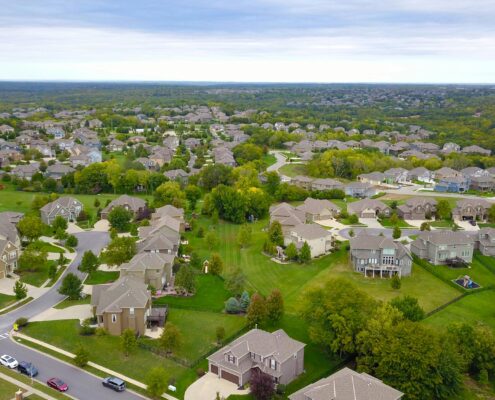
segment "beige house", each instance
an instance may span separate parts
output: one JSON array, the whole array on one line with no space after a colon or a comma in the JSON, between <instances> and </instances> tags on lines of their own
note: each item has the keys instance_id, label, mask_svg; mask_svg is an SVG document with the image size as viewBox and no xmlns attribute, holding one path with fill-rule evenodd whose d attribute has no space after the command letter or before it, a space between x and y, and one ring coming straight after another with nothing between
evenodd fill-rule
<instances>
[{"instance_id":1,"label":"beige house","mask_svg":"<svg viewBox=\"0 0 495 400\"><path fill-rule=\"evenodd\" d=\"M305 387L289 396L289 400L398 400L402 398L403 393L385 384L378 379L365 373L359 373L346 367L339 371L331 375Z\"/></svg>"},{"instance_id":2,"label":"beige house","mask_svg":"<svg viewBox=\"0 0 495 400\"><path fill-rule=\"evenodd\" d=\"M381 215L389 216L391 212L390 208L384 203L379 200L373 199L365 199L348 204L348 210L349 214L356 214L360 218L376 218Z\"/></svg>"},{"instance_id":3,"label":"beige house","mask_svg":"<svg viewBox=\"0 0 495 400\"><path fill-rule=\"evenodd\" d=\"M407 200L404 204L397 207L397 213L400 218L407 220L425 220L427 216L431 217L436 211L437 202L434 198L420 197L415 197Z\"/></svg>"},{"instance_id":4,"label":"beige house","mask_svg":"<svg viewBox=\"0 0 495 400\"><path fill-rule=\"evenodd\" d=\"M318 224L299 224L290 230L288 235L285 235L285 246L293 242L298 250L307 242L311 250L311 257L314 258L328 253L333 247L333 238L331 233Z\"/></svg>"},{"instance_id":5,"label":"beige house","mask_svg":"<svg viewBox=\"0 0 495 400\"><path fill-rule=\"evenodd\" d=\"M107 219L110 212L116 207L122 207L129 211L131 211L135 218L140 212L144 211L146 207L146 203L143 199L126 195L123 195L118 198L112 201L102 210L101 215L101 219Z\"/></svg>"},{"instance_id":6,"label":"beige house","mask_svg":"<svg viewBox=\"0 0 495 400\"><path fill-rule=\"evenodd\" d=\"M171 282L172 274L172 267L174 259L174 256L169 254L155 253L139 253L132 258L128 263L125 263L120 266L120 277L132 277L158 290L161 289Z\"/></svg>"},{"instance_id":7,"label":"beige house","mask_svg":"<svg viewBox=\"0 0 495 400\"><path fill-rule=\"evenodd\" d=\"M302 205L297 206L296 210L302 211L305 213L307 222L311 222L330 219L335 217L340 213L340 208L330 201L325 199L322 200L310 198L307 198Z\"/></svg>"},{"instance_id":8,"label":"beige house","mask_svg":"<svg viewBox=\"0 0 495 400\"><path fill-rule=\"evenodd\" d=\"M296 209L291 205L284 202L270 207L270 223L276 220L281 224L282 230L284 234L288 234L292 228L298 225L306 222L306 215L304 211Z\"/></svg>"},{"instance_id":9,"label":"beige house","mask_svg":"<svg viewBox=\"0 0 495 400\"><path fill-rule=\"evenodd\" d=\"M147 285L138 278L127 276L129 277L122 277L113 283L93 286L91 302L93 312L97 319L98 326L103 327L112 335L121 335L125 329L131 329L140 335L144 335L147 324L147 319L151 312L151 292L147 289Z\"/></svg>"},{"instance_id":10,"label":"beige house","mask_svg":"<svg viewBox=\"0 0 495 400\"><path fill-rule=\"evenodd\" d=\"M270 375L277 384L288 384L304 371L304 350L305 344L290 338L282 329L271 333L258 329L253 329L208 357L209 367L210 372L241 387L249 382L252 374L260 371Z\"/></svg>"}]
</instances>

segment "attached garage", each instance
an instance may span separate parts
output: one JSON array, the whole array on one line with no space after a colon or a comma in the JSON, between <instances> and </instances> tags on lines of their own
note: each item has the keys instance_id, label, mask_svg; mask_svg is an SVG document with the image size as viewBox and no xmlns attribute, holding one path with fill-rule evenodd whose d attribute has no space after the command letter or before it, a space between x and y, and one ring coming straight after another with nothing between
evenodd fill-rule
<instances>
[{"instance_id":1,"label":"attached garage","mask_svg":"<svg viewBox=\"0 0 495 400\"><path fill-rule=\"evenodd\" d=\"M231 373L222 370L221 373L221 378L229 381L238 385L239 385L239 377Z\"/></svg>"},{"instance_id":2,"label":"attached garage","mask_svg":"<svg viewBox=\"0 0 495 400\"><path fill-rule=\"evenodd\" d=\"M210 370L211 368L211 372L217 375L218 375L218 366L214 365L211 365Z\"/></svg>"}]
</instances>

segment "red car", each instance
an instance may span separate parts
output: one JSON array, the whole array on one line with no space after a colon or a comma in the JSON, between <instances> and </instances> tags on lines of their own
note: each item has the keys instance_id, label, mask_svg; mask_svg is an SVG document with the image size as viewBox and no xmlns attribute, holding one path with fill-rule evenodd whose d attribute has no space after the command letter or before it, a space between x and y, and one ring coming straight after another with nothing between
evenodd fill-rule
<instances>
[{"instance_id":1,"label":"red car","mask_svg":"<svg viewBox=\"0 0 495 400\"><path fill-rule=\"evenodd\" d=\"M47 385L61 392L64 392L68 390L68 385L60 379L58 378L51 378L47 381Z\"/></svg>"}]
</instances>

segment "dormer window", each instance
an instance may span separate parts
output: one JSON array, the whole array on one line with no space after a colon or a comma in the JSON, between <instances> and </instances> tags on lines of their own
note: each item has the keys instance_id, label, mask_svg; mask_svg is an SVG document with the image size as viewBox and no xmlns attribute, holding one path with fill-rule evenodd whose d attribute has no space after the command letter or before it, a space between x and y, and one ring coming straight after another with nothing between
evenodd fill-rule
<instances>
[{"instance_id":1,"label":"dormer window","mask_svg":"<svg viewBox=\"0 0 495 400\"><path fill-rule=\"evenodd\" d=\"M228 362L231 362L229 363L235 364L235 357L233 355L229 354L228 357Z\"/></svg>"},{"instance_id":2,"label":"dormer window","mask_svg":"<svg viewBox=\"0 0 495 400\"><path fill-rule=\"evenodd\" d=\"M275 370L276 368L276 361L273 359L271 359L270 362L270 368Z\"/></svg>"}]
</instances>

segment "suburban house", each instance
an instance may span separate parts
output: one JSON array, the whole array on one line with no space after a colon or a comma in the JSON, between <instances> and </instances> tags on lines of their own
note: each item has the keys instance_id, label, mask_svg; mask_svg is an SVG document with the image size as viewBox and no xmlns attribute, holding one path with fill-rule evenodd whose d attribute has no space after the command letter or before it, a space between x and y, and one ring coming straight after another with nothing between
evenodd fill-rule
<instances>
[{"instance_id":1,"label":"suburban house","mask_svg":"<svg viewBox=\"0 0 495 400\"><path fill-rule=\"evenodd\" d=\"M350 239L350 260L356 272L362 273L366 276L370 276L391 277L397 274L399 277L411 275L412 267L412 256L405 246L401 243L393 240L384 236L375 236L364 233Z\"/></svg>"},{"instance_id":2,"label":"suburban house","mask_svg":"<svg viewBox=\"0 0 495 400\"><path fill-rule=\"evenodd\" d=\"M276 220L280 223L283 231L284 235L289 233L291 229L300 224L304 224L306 221L306 213L303 211L295 208L289 204L284 202L276 205L272 205L269 210L270 214L270 223Z\"/></svg>"},{"instance_id":3,"label":"suburban house","mask_svg":"<svg viewBox=\"0 0 495 400\"><path fill-rule=\"evenodd\" d=\"M374 196L377 192L375 188L371 184L363 182L350 182L349 184L345 185L344 190L346 195L357 198L365 198Z\"/></svg>"},{"instance_id":4,"label":"suburban house","mask_svg":"<svg viewBox=\"0 0 495 400\"><path fill-rule=\"evenodd\" d=\"M443 167L439 169L434 171L433 176L434 174L434 179L439 180L443 180L441 179L448 178L461 176L464 175L460 172L449 167Z\"/></svg>"},{"instance_id":5,"label":"suburban house","mask_svg":"<svg viewBox=\"0 0 495 400\"><path fill-rule=\"evenodd\" d=\"M12 169L11 174L21 179L25 179L29 181L32 179L33 175L39 172L39 168L40 164L36 162L37 163L32 163L25 165L17 165Z\"/></svg>"},{"instance_id":6,"label":"suburban house","mask_svg":"<svg viewBox=\"0 0 495 400\"><path fill-rule=\"evenodd\" d=\"M403 397L403 393L385 384L376 378L366 373L359 373L346 367L337 372L303 388L289 396L289 400L398 400Z\"/></svg>"},{"instance_id":7,"label":"suburban house","mask_svg":"<svg viewBox=\"0 0 495 400\"><path fill-rule=\"evenodd\" d=\"M119 152L123 151L124 147L125 147L125 143L117 139L112 139L108 145L107 147L110 152Z\"/></svg>"},{"instance_id":8,"label":"suburban house","mask_svg":"<svg viewBox=\"0 0 495 400\"><path fill-rule=\"evenodd\" d=\"M482 199L462 199L457 202L455 209L453 209L452 214L454 220L464 221L465 220L472 220L485 221L487 218L488 211L492 204L487 201Z\"/></svg>"},{"instance_id":9,"label":"suburban house","mask_svg":"<svg viewBox=\"0 0 495 400\"><path fill-rule=\"evenodd\" d=\"M164 175L170 180L174 181L178 181L182 183L187 183L188 177L189 179L189 174L185 171L182 169L174 169L176 170L171 170L164 172Z\"/></svg>"},{"instance_id":10,"label":"suburban house","mask_svg":"<svg viewBox=\"0 0 495 400\"><path fill-rule=\"evenodd\" d=\"M0 217L0 279L4 278L15 270L17 266L17 261L20 254L20 238L14 225L6 214Z\"/></svg>"},{"instance_id":11,"label":"suburban house","mask_svg":"<svg viewBox=\"0 0 495 400\"><path fill-rule=\"evenodd\" d=\"M309 190L311 190L312 186L312 183L314 179L307 176L304 176L300 175L291 179L291 184Z\"/></svg>"},{"instance_id":12,"label":"suburban house","mask_svg":"<svg viewBox=\"0 0 495 400\"><path fill-rule=\"evenodd\" d=\"M258 329L253 329L208 357L209 367L210 372L241 387L249 382L252 374L259 371L271 376L277 384L288 384L301 374L304 370L304 350L305 344L291 338L281 329L271 333Z\"/></svg>"},{"instance_id":13,"label":"suburban house","mask_svg":"<svg viewBox=\"0 0 495 400\"><path fill-rule=\"evenodd\" d=\"M476 176L471 177L470 180L470 187L468 187L472 190L483 192L490 192L495 190L495 180L492 176L488 175Z\"/></svg>"},{"instance_id":14,"label":"suburban house","mask_svg":"<svg viewBox=\"0 0 495 400\"><path fill-rule=\"evenodd\" d=\"M312 223L310 224L300 224L291 229L287 235L285 235L285 246L293 242L299 251L305 242L309 245L311 252L311 257L313 258L327 253L332 249L333 245L332 234L321 226L317 224Z\"/></svg>"},{"instance_id":15,"label":"suburban house","mask_svg":"<svg viewBox=\"0 0 495 400\"><path fill-rule=\"evenodd\" d=\"M433 198L421 197L415 197L407 200L404 204L397 207L397 212L398 216L405 220L421 220L430 219L432 215L436 212L437 201Z\"/></svg>"},{"instance_id":16,"label":"suburban house","mask_svg":"<svg viewBox=\"0 0 495 400\"><path fill-rule=\"evenodd\" d=\"M337 189L342 190L344 189L344 184L339 181L334 179L328 178L319 178L312 181L311 186L312 190L319 190L321 191Z\"/></svg>"},{"instance_id":17,"label":"suburban house","mask_svg":"<svg viewBox=\"0 0 495 400\"><path fill-rule=\"evenodd\" d=\"M408 172L408 180L411 181L417 181L425 183L432 183L434 182L433 177L433 173L429 170L423 167L418 167L413 169Z\"/></svg>"},{"instance_id":18,"label":"suburban house","mask_svg":"<svg viewBox=\"0 0 495 400\"><path fill-rule=\"evenodd\" d=\"M435 185L434 188L435 191L444 192L462 193L469 190L470 184L470 179L462 174L460 175L441 178Z\"/></svg>"},{"instance_id":19,"label":"suburban house","mask_svg":"<svg viewBox=\"0 0 495 400\"><path fill-rule=\"evenodd\" d=\"M72 197L65 196L59 198L54 201L47 204L40 209L41 219L46 224L51 225L57 216L61 216L68 221L75 221L83 209L83 204L78 200Z\"/></svg>"},{"instance_id":20,"label":"suburban house","mask_svg":"<svg viewBox=\"0 0 495 400\"><path fill-rule=\"evenodd\" d=\"M491 154L491 150L485 149L477 145L473 145L465 147L462 149L462 153L469 154L478 154L486 156L490 156Z\"/></svg>"},{"instance_id":21,"label":"suburban house","mask_svg":"<svg viewBox=\"0 0 495 400\"><path fill-rule=\"evenodd\" d=\"M364 183L368 183L371 185L378 186L386 182L389 178L387 175L381 172L370 172L372 173L367 173L358 175L357 177L358 181Z\"/></svg>"},{"instance_id":22,"label":"suburban house","mask_svg":"<svg viewBox=\"0 0 495 400\"><path fill-rule=\"evenodd\" d=\"M461 259L469 264L472 260L474 247L474 238L470 235L466 233L458 231L432 231L430 232L421 232L416 240L411 243L411 252L420 258L426 260L434 265L447 264L451 261Z\"/></svg>"},{"instance_id":23,"label":"suburban house","mask_svg":"<svg viewBox=\"0 0 495 400\"><path fill-rule=\"evenodd\" d=\"M146 203L143 199L127 195L123 195L112 201L102 210L101 215L101 219L107 219L110 212L116 207L122 207L129 211L131 211L135 217L141 212L146 209Z\"/></svg>"},{"instance_id":24,"label":"suburban house","mask_svg":"<svg viewBox=\"0 0 495 400\"><path fill-rule=\"evenodd\" d=\"M403 168L392 168L385 171L384 174L387 176L386 181L390 183L407 183L408 181L408 173L409 171Z\"/></svg>"},{"instance_id":25,"label":"suburban house","mask_svg":"<svg viewBox=\"0 0 495 400\"><path fill-rule=\"evenodd\" d=\"M49 165L47 168L46 173L46 177L51 178L57 180L59 180L64 176L70 173L75 171L71 166L63 164L57 163L58 164Z\"/></svg>"},{"instance_id":26,"label":"suburban house","mask_svg":"<svg viewBox=\"0 0 495 400\"><path fill-rule=\"evenodd\" d=\"M110 284L94 285L92 289L91 304L93 309L93 313L96 317L98 326L105 328L112 335L121 335L125 329L131 329L137 333L135 334L144 335L147 323L147 318L151 313L151 294L148 289L148 285L134 277L122 277Z\"/></svg>"},{"instance_id":27,"label":"suburban house","mask_svg":"<svg viewBox=\"0 0 495 400\"><path fill-rule=\"evenodd\" d=\"M481 228L479 231L475 232L474 241L475 239L475 249L480 251L483 255L495 257L495 228Z\"/></svg>"},{"instance_id":28,"label":"suburban house","mask_svg":"<svg viewBox=\"0 0 495 400\"><path fill-rule=\"evenodd\" d=\"M391 213L391 208L381 201L376 199L365 199L350 203L347 206L349 214L356 214L360 218L377 218L380 214L388 217Z\"/></svg>"},{"instance_id":29,"label":"suburban house","mask_svg":"<svg viewBox=\"0 0 495 400\"><path fill-rule=\"evenodd\" d=\"M120 277L133 277L158 290L164 288L167 284L171 283L172 273L172 267L174 259L173 255L158 253L138 253L128 262L120 265Z\"/></svg>"},{"instance_id":30,"label":"suburban house","mask_svg":"<svg viewBox=\"0 0 495 400\"><path fill-rule=\"evenodd\" d=\"M330 219L335 217L340 213L340 208L330 201L325 199L321 200L320 199L306 198L303 204L296 207L296 209L304 212L306 216L306 221L311 222Z\"/></svg>"}]
</instances>

